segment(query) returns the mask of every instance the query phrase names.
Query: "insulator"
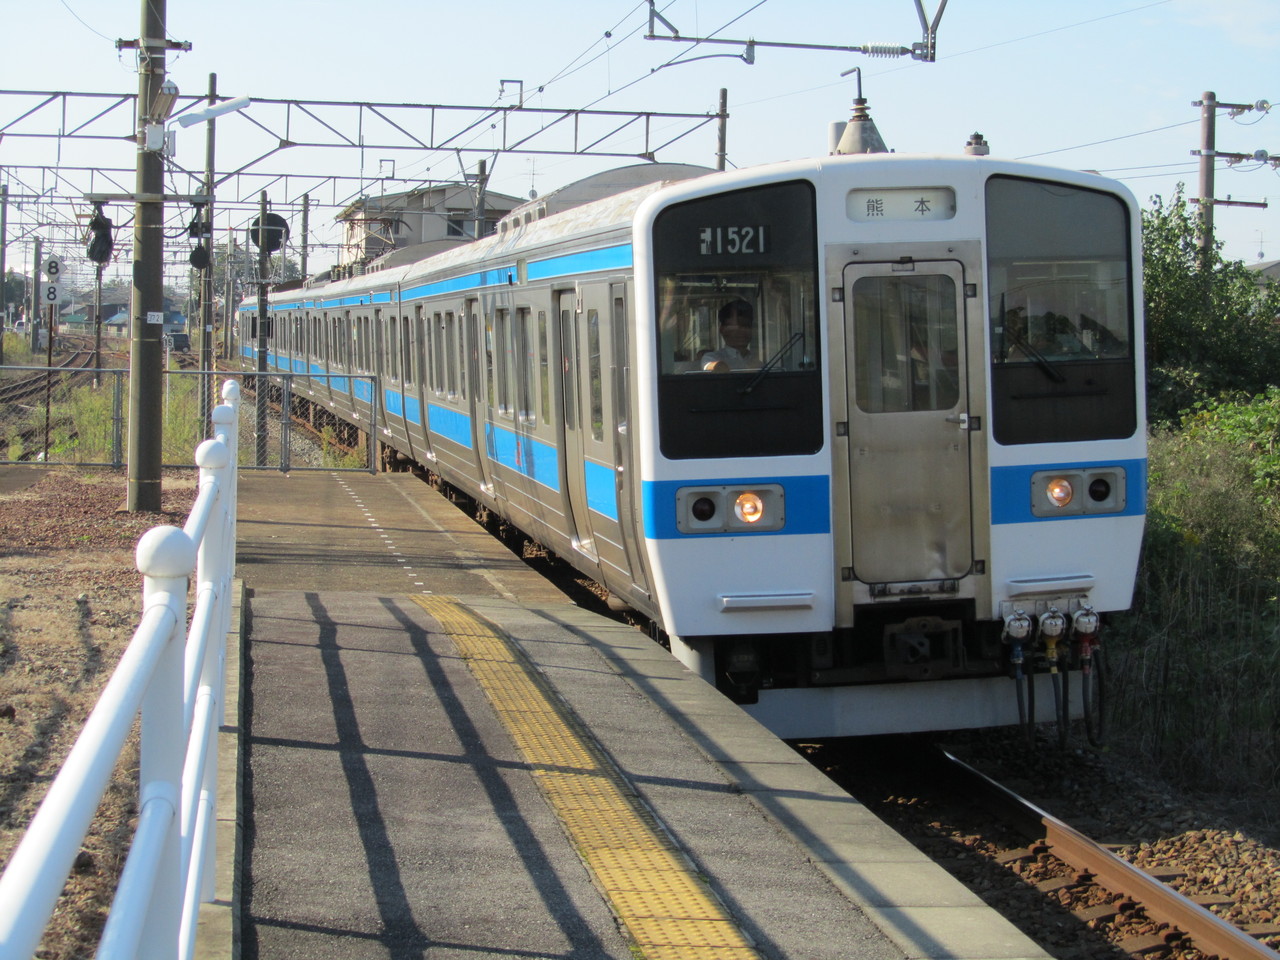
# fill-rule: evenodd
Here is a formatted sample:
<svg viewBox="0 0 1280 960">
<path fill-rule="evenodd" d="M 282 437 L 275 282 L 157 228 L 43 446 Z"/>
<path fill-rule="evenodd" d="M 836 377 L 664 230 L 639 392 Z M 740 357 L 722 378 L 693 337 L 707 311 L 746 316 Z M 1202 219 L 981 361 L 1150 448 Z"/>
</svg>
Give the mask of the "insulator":
<svg viewBox="0 0 1280 960">
<path fill-rule="evenodd" d="M 1087 605 L 1073 614 L 1073 629 L 1077 635 L 1086 636 L 1093 636 L 1098 633 L 1100 622 L 1098 614 Z"/>
<path fill-rule="evenodd" d="M 910 53 L 910 50 L 899 45 L 886 43 L 878 44 L 866 44 L 859 49 L 865 54 L 872 57 L 877 57 L 896 58 Z"/>
<path fill-rule="evenodd" d="M 1066 627 L 1066 618 L 1060 613 L 1056 607 L 1050 607 L 1049 611 L 1039 618 L 1039 627 L 1041 636 L 1048 638 L 1056 638 L 1062 635 Z"/>
<path fill-rule="evenodd" d="M 1012 614 L 1005 618 L 1004 636 L 1014 641 L 1019 641 L 1029 636 L 1032 628 L 1031 619 L 1019 608 Z"/>
</svg>

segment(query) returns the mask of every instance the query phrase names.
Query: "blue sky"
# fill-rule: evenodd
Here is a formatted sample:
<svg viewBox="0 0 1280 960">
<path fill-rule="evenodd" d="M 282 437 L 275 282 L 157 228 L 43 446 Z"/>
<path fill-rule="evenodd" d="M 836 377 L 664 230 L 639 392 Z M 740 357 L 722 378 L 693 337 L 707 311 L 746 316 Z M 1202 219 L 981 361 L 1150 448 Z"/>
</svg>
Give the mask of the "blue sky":
<svg viewBox="0 0 1280 960">
<path fill-rule="evenodd" d="M 719 88 L 729 90 L 728 157 L 736 167 L 826 153 L 827 123 L 848 117 L 855 82 L 841 72 L 860 66 L 865 94 L 886 143 L 898 152 L 958 153 L 971 132 L 984 133 L 994 154 L 1100 171 L 1123 180 L 1141 201 L 1171 194 L 1180 180 L 1195 194 L 1200 111 L 1191 103 L 1211 89 L 1222 102 L 1280 101 L 1280 2 L 1262 0 L 950 0 L 939 22 L 937 63 L 872 58 L 854 53 L 758 48 L 753 66 L 737 57 L 743 48 L 644 40 L 648 5 L 634 0 L 442 3 L 429 0 L 218 0 L 167 0 L 168 35 L 193 43 L 193 50 L 169 56 L 168 73 L 186 93 L 201 93 L 214 72 L 222 95 L 282 99 L 473 104 L 512 103 L 514 86 L 499 100 L 499 80 L 522 79 L 527 103 L 541 106 L 698 113 L 715 110 Z M 42 0 L 36 24 L 29 0 L 0 0 L 4 23 L 29 22 L 29 43 L 8 42 L 0 63 L 0 89 L 131 92 L 137 89 L 135 57 L 113 43 L 139 34 L 140 0 Z M 913 0 L 659 0 L 659 8 L 683 35 L 815 44 L 914 43 L 922 38 Z M 1280 173 L 1265 163 L 1217 164 L 1217 197 L 1271 202 L 1270 209 L 1218 208 L 1217 225 L 1229 256 L 1243 260 L 1280 259 Z M 612 164 L 606 161 L 505 155 L 494 160 L 492 189 L 518 195 L 549 190 Z M 1280 156 L 1280 110 L 1218 118 L 1218 150 L 1251 154 L 1260 148 Z M 375 174 L 382 158 L 350 151 L 338 156 L 279 154 L 266 165 Z M 218 166 L 223 170 L 252 158 L 248 124 L 238 118 L 218 121 Z M 70 144 L 60 154 L 11 137 L 0 139 L 0 164 L 72 162 Z M 662 153 L 658 159 L 714 164 L 715 136 L 711 126 Z M 399 156 L 397 174 L 457 177 L 456 155 Z M 192 130 L 182 133 L 177 161 L 191 170 L 204 166 L 203 137 Z M 126 144 L 96 153 L 105 165 L 130 166 L 133 150 Z M 319 234 L 331 229 L 332 208 L 312 215 Z M 938 0 L 923 0 L 931 18 Z M 723 56 L 664 66 L 708 54 Z"/>
</svg>

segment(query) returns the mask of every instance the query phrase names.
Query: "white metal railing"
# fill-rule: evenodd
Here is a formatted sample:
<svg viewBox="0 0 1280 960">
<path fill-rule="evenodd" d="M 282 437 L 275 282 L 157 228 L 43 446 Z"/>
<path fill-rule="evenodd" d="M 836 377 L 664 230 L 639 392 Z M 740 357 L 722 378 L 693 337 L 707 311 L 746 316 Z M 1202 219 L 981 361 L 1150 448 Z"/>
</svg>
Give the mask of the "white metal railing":
<svg viewBox="0 0 1280 960">
<path fill-rule="evenodd" d="M 199 902 L 213 899 L 213 837 L 217 766 L 214 745 L 222 721 L 226 636 L 231 625 L 237 491 L 237 429 L 240 401 L 239 385 L 229 381 L 222 389 L 223 402 L 211 412 L 214 437 L 198 446 L 194 459 L 200 470 L 198 496 L 184 527 L 158 526 L 144 534 L 137 543 L 137 565 L 144 578 L 141 622 L 77 740 L 0 879 L 0 958 L 24 960 L 35 952 L 134 721 L 141 712 L 141 746 L 138 825 L 98 950 L 98 958 L 189 958 L 193 951 Z M 186 620 L 188 580 L 195 573 L 195 606 L 188 630 Z"/>
</svg>

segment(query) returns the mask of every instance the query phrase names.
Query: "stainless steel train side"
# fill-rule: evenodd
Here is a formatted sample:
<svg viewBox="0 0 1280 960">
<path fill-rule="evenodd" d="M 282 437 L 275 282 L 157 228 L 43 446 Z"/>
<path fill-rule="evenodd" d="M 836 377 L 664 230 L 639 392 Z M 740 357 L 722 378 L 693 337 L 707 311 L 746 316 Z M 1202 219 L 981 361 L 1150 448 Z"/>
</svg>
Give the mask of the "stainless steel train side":
<svg viewBox="0 0 1280 960">
<path fill-rule="evenodd" d="M 517 525 L 655 622 L 678 656 L 784 737 L 806 737 L 1000 725 L 1021 721 L 1013 676 L 1027 663 L 1071 671 L 1097 642 L 1097 614 L 1129 605 L 1145 513 L 1145 421 L 1138 207 L 1124 188 L 1099 176 L 986 158 L 874 155 L 803 161 L 642 187 L 541 220 L 510 219 L 499 234 L 408 266 L 273 295 L 268 367 L 314 374 L 318 397 L 341 416 L 380 425 L 380 439 Z M 242 306 L 242 356 L 253 366 L 256 304 Z M 379 389 L 362 396 L 342 375 L 375 374 Z M 1041 704 L 1052 702 L 1049 674 L 1032 679 Z"/>
</svg>

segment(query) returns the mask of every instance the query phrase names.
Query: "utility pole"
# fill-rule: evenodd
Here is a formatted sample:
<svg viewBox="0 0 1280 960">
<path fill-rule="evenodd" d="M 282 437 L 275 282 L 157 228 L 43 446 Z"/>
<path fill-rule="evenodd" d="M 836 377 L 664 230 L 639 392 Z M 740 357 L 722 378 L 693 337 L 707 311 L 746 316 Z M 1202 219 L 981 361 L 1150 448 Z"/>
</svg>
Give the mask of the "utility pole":
<svg viewBox="0 0 1280 960">
<path fill-rule="evenodd" d="M 724 172 L 727 154 L 727 121 L 728 117 L 727 106 L 727 88 L 720 88 L 718 110 L 717 162 L 716 167 L 717 171 Z"/>
<path fill-rule="evenodd" d="M 1199 172 L 1198 185 L 1201 219 L 1200 253 L 1202 270 L 1207 267 L 1213 244 L 1214 228 L 1214 173 L 1216 130 L 1216 94 L 1211 91 L 1205 91 L 1200 102 L 1201 111 Z"/>
<path fill-rule="evenodd" d="M 1263 112 L 1270 111 L 1271 104 L 1262 99 L 1253 104 L 1227 103 L 1217 101 L 1215 92 L 1207 91 L 1202 94 L 1202 99 L 1191 104 L 1201 107 L 1200 148 L 1191 153 L 1199 156 L 1199 196 L 1193 199 L 1201 208 L 1201 234 L 1199 242 L 1202 269 L 1207 270 L 1214 243 L 1214 207 L 1219 206 L 1244 206 L 1266 208 L 1267 202 L 1223 200 L 1214 198 L 1214 163 L 1220 158 L 1230 163 L 1252 160 L 1263 162 L 1272 160 L 1266 150 L 1258 150 L 1251 154 L 1220 152 L 1216 150 L 1216 113 L 1218 109 L 1227 109 L 1231 118 L 1256 109 Z"/>
<path fill-rule="evenodd" d="M 133 253 L 127 467 L 127 509 L 132 512 L 161 510 L 162 416 L 163 249 L 163 143 L 158 150 L 148 140 L 148 127 L 163 126 L 173 102 L 164 105 L 161 93 L 165 81 L 166 23 L 166 0 L 141 0 L 141 34 L 136 46 L 139 52 L 138 135 L 135 218 Z"/>
</svg>

